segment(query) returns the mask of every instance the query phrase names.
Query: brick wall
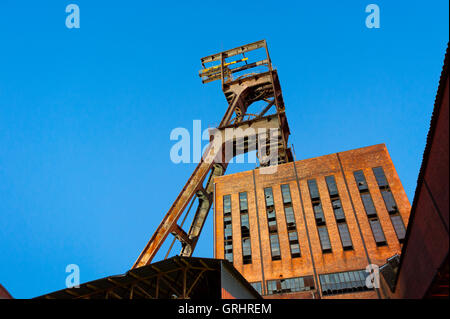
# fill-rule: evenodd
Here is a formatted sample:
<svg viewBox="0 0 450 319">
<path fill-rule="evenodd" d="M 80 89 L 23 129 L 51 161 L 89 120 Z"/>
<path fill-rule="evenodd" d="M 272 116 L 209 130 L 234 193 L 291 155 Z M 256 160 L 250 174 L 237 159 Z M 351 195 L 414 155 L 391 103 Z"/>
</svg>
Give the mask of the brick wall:
<svg viewBox="0 0 450 319">
<path fill-rule="evenodd" d="M 259 169 L 219 177 L 215 179 L 215 258 L 224 258 L 223 207 L 223 195 L 231 195 L 233 240 L 233 264 L 249 282 L 268 280 L 306 276 L 314 276 L 317 288 L 318 275 L 345 271 L 365 269 L 369 262 L 383 266 L 387 258 L 401 251 L 401 245 L 398 240 L 372 170 L 373 167 L 382 166 L 405 225 L 407 225 L 410 209 L 410 205 L 386 148 L 385 144 L 381 144 L 295 162 L 298 180 L 295 173 L 294 163 L 290 163 L 279 165 L 275 174 L 262 174 Z M 387 246 L 377 247 L 352 173 L 357 170 L 363 170 L 369 189 L 387 241 Z M 324 176 L 334 175 L 353 244 L 353 250 L 344 250 L 342 245 Z M 320 242 L 307 183 L 307 179 L 316 179 L 332 248 L 332 253 L 323 253 Z M 281 184 L 289 184 L 301 252 L 300 258 L 291 258 L 286 222 L 281 191 Z M 264 191 L 265 187 L 272 187 L 275 207 L 281 256 L 281 260 L 272 261 L 271 254 Z M 242 252 L 239 205 L 239 192 L 247 192 L 249 212 L 252 259 L 252 263 L 244 265 L 242 261 Z M 373 291 L 329 296 L 325 298 L 377 298 L 377 293 Z M 284 294 L 293 298 L 312 295 L 308 293 Z"/>
</svg>

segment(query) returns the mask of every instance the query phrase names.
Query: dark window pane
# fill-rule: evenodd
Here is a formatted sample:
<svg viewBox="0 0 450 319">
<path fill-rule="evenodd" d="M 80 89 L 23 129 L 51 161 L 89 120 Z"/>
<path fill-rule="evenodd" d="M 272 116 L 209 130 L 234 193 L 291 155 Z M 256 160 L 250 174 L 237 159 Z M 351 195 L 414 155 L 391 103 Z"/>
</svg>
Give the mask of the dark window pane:
<svg viewBox="0 0 450 319">
<path fill-rule="evenodd" d="M 385 244 L 386 242 L 385 236 L 380 223 L 378 219 L 376 218 L 374 218 L 369 220 L 370 224 L 375 240 L 377 244 Z"/>
<path fill-rule="evenodd" d="M 401 242 L 405 237 L 406 232 L 405 227 L 403 221 L 400 215 L 391 215 L 391 221 L 393 225 L 398 238 Z"/>
<path fill-rule="evenodd" d="M 292 243 L 298 243 L 298 236 L 296 231 L 292 231 L 288 233 L 289 242 Z"/>
<path fill-rule="evenodd" d="M 308 180 L 308 185 L 311 199 L 319 199 L 320 197 L 317 185 L 316 180 Z"/>
<path fill-rule="evenodd" d="M 292 292 L 305 291 L 314 290 L 314 280 L 312 276 L 306 276 L 304 277 L 300 277 L 267 281 L 268 294 L 287 293 Z"/>
<path fill-rule="evenodd" d="M 264 189 L 266 204 L 266 206 L 273 206 L 274 204 L 273 197 L 272 188 L 266 188 Z"/>
<path fill-rule="evenodd" d="M 368 190 L 367 183 L 363 172 L 364 171 L 360 171 L 362 170 L 354 172 L 354 174 L 355 180 L 359 190 L 362 191 Z"/>
<path fill-rule="evenodd" d="M 259 294 L 262 294 L 262 287 L 261 282 L 253 282 L 255 283 L 250 283 L 256 291 L 258 291 Z"/>
<path fill-rule="evenodd" d="M 314 203 L 313 206 L 314 213 L 317 224 L 321 224 L 325 223 L 325 219 L 321 204 L 320 202 L 318 203 Z"/>
<path fill-rule="evenodd" d="M 330 196 L 331 197 L 337 196 L 339 194 L 338 191 L 334 176 L 328 176 L 325 178 L 327 185 Z"/>
<path fill-rule="evenodd" d="M 249 264 L 252 262 L 251 257 L 251 247 L 250 238 L 244 238 L 246 239 L 242 239 L 242 248 L 243 260 L 243 264 Z"/>
<path fill-rule="evenodd" d="M 331 249 L 331 244 L 329 238 L 328 232 L 326 226 L 321 226 L 323 227 L 318 227 L 319 237 L 321 244 L 322 250 L 325 251 L 330 251 Z"/>
<path fill-rule="evenodd" d="M 365 193 L 360 195 L 366 212 L 367 216 L 372 216 L 377 215 L 377 213 L 371 197 L 370 193 Z"/>
<path fill-rule="evenodd" d="M 340 199 L 336 199 L 331 201 L 332 205 L 334 211 L 335 217 L 337 221 L 344 220 L 345 220 L 345 216 L 344 211 L 342 207 L 342 203 L 341 203 Z"/>
<path fill-rule="evenodd" d="M 377 168 L 373 168 L 373 171 L 377 182 L 379 187 L 389 186 L 384 172 L 382 167 L 375 167 Z"/>
<path fill-rule="evenodd" d="M 269 209 L 267 210 L 267 214 L 269 230 L 270 233 L 277 232 L 277 224 L 275 210 L 273 209 Z"/>
<path fill-rule="evenodd" d="M 350 235 L 347 224 L 345 223 L 339 223 L 338 226 L 339 231 L 342 242 L 344 248 L 351 248 L 352 246 L 351 236 Z"/>
<path fill-rule="evenodd" d="M 301 256 L 300 248 L 299 244 L 294 244 L 290 246 L 291 250 L 291 256 L 292 258 L 296 258 Z"/>
<path fill-rule="evenodd" d="M 289 242 L 290 246 L 291 256 L 293 258 L 300 257 L 300 248 L 298 240 L 298 236 L 296 231 L 292 231 L 288 233 Z"/>
<path fill-rule="evenodd" d="M 293 208 L 291 207 L 285 207 L 285 209 L 286 221 L 288 230 L 295 229 L 296 227 L 296 223 L 294 215 Z"/>
<path fill-rule="evenodd" d="M 225 240 L 229 240 L 232 239 L 232 229 L 231 224 L 224 227 L 224 238 Z"/>
<path fill-rule="evenodd" d="M 231 195 L 225 195 L 223 198 L 224 223 L 224 258 L 231 262 L 233 262 L 233 254 L 232 235 L 232 231 L 231 208 Z"/>
<path fill-rule="evenodd" d="M 248 238 L 242 240 L 243 252 L 244 255 L 251 255 L 251 248 L 250 239 Z"/>
<path fill-rule="evenodd" d="M 225 195 L 223 198 L 223 204 L 224 214 L 231 213 L 231 195 Z"/>
<path fill-rule="evenodd" d="M 319 275 L 319 279 L 321 284 L 323 295 L 331 295 L 354 292 L 356 290 L 370 290 L 366 287 L 365 280 L 366 276 L 363 271 L 353 271 L 337 273 L 325 275 Z"/>
<path fill-rule="evenodd" d="M 248 237 L 250 236 L 250 232 L 249 219 L 248 214 L 241 214 L 241 235 L 243 238 Z"/>
<path fill-rule="evenodd" d="M 245 227 L 249 228 L 249 219 L 248 214 L 241 214 L 241 227 Z"/>
<path fill-rule="evenodd" d="M 286 185 L 281 185 L 282 195 L 283 199 L 283 203 L 286 204 L 291 203 L 291 197 L 289 185 L 285 184 Z"/>
<path fill-rule="evenodd" d="M 281 258 L 280 251 L 278 237 L 278 235 L 276 234 L 271 234 L 270 237 L 270 241 L 272 257 L 273 260 L 277 260 Z"/>
<path fill-rule="evenodd" d="M 385 203 L 387 209 L 389 213 L 394 213 L 398 211 L 397 206 L 391 191 L 388 189 L 383 189 L 385 190 L 381 190 L 381 193 Z"/>
<path fill-rule="evenodd" d="M 248 210 L 247 197 L 247 193 L 245 192 L 243 193 L 239 193 L 240 205 L 240 210 L 243 211 Z"/>
</svg>

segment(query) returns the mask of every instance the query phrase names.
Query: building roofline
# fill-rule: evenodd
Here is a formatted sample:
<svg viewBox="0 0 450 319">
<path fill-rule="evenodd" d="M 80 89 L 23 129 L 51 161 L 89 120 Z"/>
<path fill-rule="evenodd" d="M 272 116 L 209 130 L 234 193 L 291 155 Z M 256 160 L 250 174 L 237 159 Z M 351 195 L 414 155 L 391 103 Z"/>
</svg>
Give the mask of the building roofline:
<svg viewBox="0 0 450 319">
<path fill-rule="evenodd" d="M 426 141 L 426 145 L 423 153 L 422 162 L 419 172 L 416 185 L 415 193 L 407 227 L 404 244 L 402 248 L 398 271 L 395 281 L 394 288 L 396 290 L 398 279 L 402 269 L 403 262 L 408 245 L 411 229 L 412 221 L 414 220 L 421 187 L 424 180 L 425 173 L 428 162 L 432 144 L 435 134 L 436 128 L 445 90 L 449 75 L 449 44 L 448 42 L 438 87 L 436 95 L 428 132 Z"/>
<path fill-rule="evenodd" d="M 349 149 L 344 151 L 340 151 L 323 155 L 316 156 L 308 158 L 303 159 L 295 160 L 295 162 L 299 162 L 316 159 L 319 158 L 326 156 L 331 156 L 336 154 L 340 154 L 352 151 L 362 150 L 363 149 L 375 147 L 383 147 L 387 150 L 386 144 L 384 143 L 379 143 L 377 144 L 360 147 L 353 149 Z M 253 169 L 249 170 L 238 172 L 232 174 L 228 174 L 220 176 L 214 178 L 219 180 L 224 178 L 228 178 L 236 175 L 237 174 L 248 172 L 248 173 L 252 171 L 252 170 Z M 293 162 L 287 162 L 289 163 L 278 164 L 281 166 L 290 164 Z M 255 170 L 256 170 L 260 169 L 259 168 L 258 166 Z M 214 183 L 216 183 L 215 180 Z"/>
</svg>

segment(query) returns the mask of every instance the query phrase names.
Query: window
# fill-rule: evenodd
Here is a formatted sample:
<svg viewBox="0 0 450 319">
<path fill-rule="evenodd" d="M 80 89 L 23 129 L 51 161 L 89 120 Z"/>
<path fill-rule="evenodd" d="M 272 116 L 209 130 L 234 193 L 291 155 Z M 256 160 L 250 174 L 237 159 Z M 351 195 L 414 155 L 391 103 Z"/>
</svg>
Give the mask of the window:
<svg viewBox="0 0 450 319">
<path fill-rule="evenodd" d="M 223 196 L 223 205 L 224 227 L 224 258 L 231 262 L 233 262 L 233 251 L 232 232 L 232 228 L 231 205 L 231 195 L 227 195 Z"/>
<path fill-rule="evenodd" d="M 224 239 L 227 240 L 231 240 L 232 238 L 232 232 L 231 217 L 227 218 L 224 218 Z"/>
<path fill-rule="evenodd" d="M 281 189 L 282 193 L 283 201 L 284 204 L 287 204 L 291 203 L 291 197 L 289 185 L 285 184 L 287 185 L 281 185 Z"/>
<path fill-rule="evenodd" d="M 227 214 L 231 213 L 231 195 L 225 195 L 223 198 L 224 215 Z"/>
<path fill-rule="evenodd" d="M 387 210 L 390 215 L 391 222 L 394 228 L 398 239 L 400 243 L 403 243 L 405 235 L 406 230 L 402 219 L 396 203 L 387 180 L 384 171 L 382 167 L 374 167 L 373 171 Z"/>
<path fill-rule="evenodd" d="M 250 283 L 257 292 L 261 295 L 262 293 L 262 287 L 261 282 L 252 282 L 254 283 Z"/>
<path fill-rule="evenodd" d="M 353 249 L 351 237 L 348 228 L 346 221 L 345 215 L 340 198 L 336 183 L 334 176 L 327 176 L 325 178 L 330 197 L 331 203 L 339 232 L 340 237 L 342 245 L 344 250 L 349 250 Z"/>
<path fill-rule="evenodd" d="M 322 293 L 324 295 L 333 295 L 347 293 L 370 290 L 372 290 L 366 286 L 366 277 L 370 274 L 363 270 L 353 271 L 327 274 L 319 275 Z"/>
<path fill-rule="evenodd" d="M 267 207 L 274 206 L 273 196 L 272 189 L 273 188 L 266 188 L 264 189 L 266 205 Z"/>
<path fill-rule="evenodd" d="M 291 255 L 292 258 L 300 257 L 300 249 L 297 232 L 295 230 L 289 232 L 288 235 L 290 247 Z"/>
<path fill-rule="evenodd" d="M 329 176 L 325 177 L 325 178 L 330 197 L 332 198 L 339 195 L 337 187 L 334 176 Z"/>
<path fill-rule="evenodd" d="M 403 221 L 400 215 L 398 214 L 394 215 L 391 215 L 391 221 L 395 230 L 396 234 L 398 238 L 401 243 L 403 242 L 405 237 L 406 231 Z"/>
<path fill-rule="evenodd" d="M 307 180 L 312 205 L 316 222 L 319 238 L 321 243 L 322 251 L 323 253 L 327 253 L 331 252 L 331 245 L 326 224 L 326 222 L 323 210 L 317 185 L 316 180 Z"/>
<path fill-rule="evenodd" d="M 308 185 L 311 199 L 314 200 L 320 199 L 320 197 L 317 185 L 315 180 L 308 180 Z"/>
<path fill-rule="evenodd" d="M 241 214 L 241 236 L 244 237 L 248 237 L 250 236 L 250 232 L 249 219 L 248 214 Z"/>
<path fill-rule="evenodd" d="M 247 194 L 246 192 L 241 192 L 243 193 L 239 193 L 240 205 L 240 209 L 241 213 L 248 211 Z"/>
<path fill-rule="evenodd" d="M 335 199 L 331 201 L 332 206 L 336 220 L 337 221 L 345 221 L 345 216 L 340 199 Z"/>
<path fill-rule="evenodd" d="M 380 223 L 378 219 L 379 218 L 371 218 L 369 221 L 371 227 L 377 246 L 382 246 L 386 245 L 386 240 Z"/>
<path fill-rule="evenodd" d="M 283 293 L 297 292 L 314 290 L 315 288 L 313 276 L 305 276 L 303 277 L 299 277 L 283 279 L 271 280 L 267 280 L 267 289 L 269 295 Z"/>
<path fill-rule="evenodd" d="M 354 175 L 356 183 L 360 192 L 364 191 L 368 191 L 368 188 L 366 180 L 362 170 L 354 172 Z"/>
<path fill-rule="evenodd" d="M 326 226 L 319 226 L 318 229 L 319 237 L 322 249 L 322 250 L 324 253 L 331 252 L 331 245 L 328 233 Z"/>
<path fill-rule="evenodd" d="M 338 228 L 344 250 L 348 250 L 353 248 L 350 234 L 346 223 L 338 223 Z"/>
<path fill-rule="evenodd" d="M 387 245 L 386 239 L 379 220 L 371 195 L 367 186 L 367 183 L 364 174 L 362 170 L 356 171 L 354 173 L 355 180 L 358 185 L 362 202 L 367 215 L 369 219 L 369 221 L 375 241 L 377 246 L 382 246 Z"/>
<path fill-rule="evenodd" d="M 374 206 L 372 198 L 370 194 L 371 193 L 364 193 L 360 195 L 362 196 L 361 197 L 367 216 L 376 216 L 377 214 L 376 210 Z"/>
<path fill-rule="evenodd" d="M 267 216 L 269 229 L 269 233 L 276 233 L 277 231 L 277 227 L 276 214 L 274 209 L 268 209 L 267 212 Z"/>
<path fill-rule="evenodd" d="M 242 241 L 242 246 L 243 260 L 243 264 L 249 264 L 252 262 L 251 247 L 250 238 L 243 238 Z"/>
<path fill-rule="evenodd" d="M 292 205 L 292 201 L 291 196 L 289 185 L 281 185 L 281 189 L 282 193 L 284 209 L 289 240 L 290 250 L 291 254 L 291 258 L 296 258 L 301 256 L 300 249 L 296 227 L 296 222 Z"/>
<path fill-rule="evenodd" d="M 248 209 L 247 196 L 247 192 L 239 193 L 240 210 L 241 230 L 242 250 L 243 264 L 250 264 L 252 261 L 251 247 L 250 234 L 250 229 Z"/>
<path fill-rule="evenodd" d="M 390 189 L 382 189 L 384 190 L 380 190 L 386 207 L 387 209 L 390 214 L 394 214 L 398 212 L 398 209 L 395 201 L 391 191 Z"/>
<path fill-rule="evenodd" d="M 389 185 L 385 176 L 384 171 L 382 167 L 376 167 L 372 169 L 376 179 L 378 186 L 381 187 L 389 186 Z"/>
<path fill-rule="evenodd" d="M 320 202 L 318 203 L 313 203 L 313 208 L 315 216 L 316 223 L 319 225 L 325 224 L 325 219 L 324 214 L 323 212 L 321 203 Z"/>
<path fill-rule="evenodd" d="M 280 248 L 279 245 L 278 236 L 276 233 L 270 235 L 270 242 L 271 250 L 272 260 L 280 260 L 281 258 Z"/>
<path fill-rule="evenodd" d="M 288 230 L 292 230 L 296 228 L 296 223 L 294 215 L 293 208 L 291 207 L 285 207 L 285 211 L 287 227 Z"/>
<path fill-rule="evenodd" d="M 266 202 L 266 210 L 269 232 L 269 236 L 271 251 L 272 260 L 280 260 L 281 256 L 277 230 L 276 212 L 274 205 L 273 195 L 272 188 L 269 187 L 264 189 L 265 198 Z"/>
</svg>

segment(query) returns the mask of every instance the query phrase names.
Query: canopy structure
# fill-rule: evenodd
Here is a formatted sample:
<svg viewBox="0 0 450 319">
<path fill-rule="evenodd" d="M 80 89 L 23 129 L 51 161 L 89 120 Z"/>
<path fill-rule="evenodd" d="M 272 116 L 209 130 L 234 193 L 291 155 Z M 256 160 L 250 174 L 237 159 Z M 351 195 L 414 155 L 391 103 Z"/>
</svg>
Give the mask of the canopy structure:
<svg viewBox="0 0 450 319">
<path fill-rule="evenodd" d="M 112 276 L 81 284 L 79 288 L 68 288 L 37 297 L 36 299 L 222 299 L 244 298 L 249 299 L 262 299 L 259 294 L 228 261 L 216 259 L 176 256 L 172 258 L 130 270 L 124 274 Z"/>
</svg>

